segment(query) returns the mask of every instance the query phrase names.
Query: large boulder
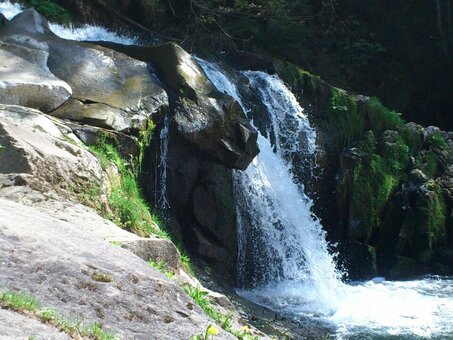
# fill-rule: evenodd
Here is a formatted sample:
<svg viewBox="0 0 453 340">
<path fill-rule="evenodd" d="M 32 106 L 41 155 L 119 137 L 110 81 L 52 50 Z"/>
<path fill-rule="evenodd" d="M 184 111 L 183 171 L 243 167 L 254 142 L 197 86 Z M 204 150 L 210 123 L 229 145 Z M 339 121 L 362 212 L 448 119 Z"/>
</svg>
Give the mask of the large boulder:
<svg viewBox="0 0 453 340">
<path fill-rule="evenodd" d="M 71 87 L 65 82 L 59 79 L 49 71 L 47 64 L 49 54 L 45 51 L 28 48 L 8 43 L 0 42 L 0 66 L 2 70 L 0 73 L 0 103 L 26 106 L 48 112 L 62 105 L 70 96 L 72 92 Z"/>
<path fill-rule="evenodd" d="M 33 175 L 33 186 L 43 191 L 52 191 L 63 195 L 86 185 L 96 185 L 99 189 L 100 200 L 106 193 L 106 179 L 101 166 L 97 158 L 84 148 L 74 144 L 77 138 L 71 134 L 71 130 L 62 124 L 58 125 L 37 110 L 15 106 L 0 105 L 0 143 L 2 147 L 0 151 L 0 174 L 13 173 Z"/>
<path fill-rule="evenodd" d="M 248 120 L 238 103 L 232 98 L 219 92 L 208 79 L 201 68 L 189 54 L 176 44 L 170 43 L 150 49 L 150 58 L 164 82 L 179 95 L 176 106 L 174 119 L 178 132 L 187 140 L 219 161 L 226 166 L 244 170 L 258 153 L 257 138 L 257 133 Z"/>
<path fill-rule="evenodd" d="M 150 74 L 146 63 L 129 57 L 113 50 L 93 44 L 78 42 L 62 39 L 52 33 L 45 19 L 31 8 L 18 15 L 6 25 L 0 29 L 0 40 L 9 44 L 35 50 L 48 56 L 45 63 L 54 75 L 68 84 L 72 90 L 72 100 L 53 113 L 60 118 L 67 118 L 120 131 L 132 132 L 137 130 L 146 129 L 146 121 L 153 113 L 164 110 L 168 107 L 168 98 L 166 92 Z M 26 96 L 22 96 L 22 100 L 28 100 Z M 62 104 L 69 96 L 67 96 L 58 106 Z"/>
</svg>

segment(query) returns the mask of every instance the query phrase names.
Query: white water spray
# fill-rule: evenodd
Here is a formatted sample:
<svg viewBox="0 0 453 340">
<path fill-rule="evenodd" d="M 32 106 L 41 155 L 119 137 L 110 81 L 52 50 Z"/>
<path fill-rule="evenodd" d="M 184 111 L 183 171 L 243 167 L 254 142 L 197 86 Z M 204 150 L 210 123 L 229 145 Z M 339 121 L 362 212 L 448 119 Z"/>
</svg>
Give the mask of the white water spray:
<svg viewBox="0 0 453 340">
<path fill-rule="evenodd" d="M 243 281 L 251 283 L 252 288 L 238 290 L 241 295 L 254 302 L 296 318 L 309 318 L 330 328 L 338 339 L 368 339 L 378 337 L 396 336 L 401 339 L 428 338 L 453 338 L 453 280 L 433 278 L 404 282 L 372 281 L 351 285 L 343 284 L 335 267 L 333 257 L 329 254 L 324 232 L 319 222 L 311 212 L 312 202 L 303 192 L 303 186 L 293 180 L 291 160 L 291 152 L 316 152 L 314 147 L 316 135 L 295 98 L 278 78 L 261 72 L 244 72 L 267 108 L 267 114 L 271 115 L 272 128 L 277 136 L 274 146 L 260 134 L 258 141 L 261 152 L 245 172 L 235 172 L 236 198 L 238 202 L 239 274 Z M 204 62 L 200 63 L 207 75 L 220 91 L 228 93 L 246 107 L 236 86 L 223 74 L 218 66 Z M 287 115 L 298 120 L 298 124 L 291 123 L 289 129 L 285 124 Z"/>
</svg>

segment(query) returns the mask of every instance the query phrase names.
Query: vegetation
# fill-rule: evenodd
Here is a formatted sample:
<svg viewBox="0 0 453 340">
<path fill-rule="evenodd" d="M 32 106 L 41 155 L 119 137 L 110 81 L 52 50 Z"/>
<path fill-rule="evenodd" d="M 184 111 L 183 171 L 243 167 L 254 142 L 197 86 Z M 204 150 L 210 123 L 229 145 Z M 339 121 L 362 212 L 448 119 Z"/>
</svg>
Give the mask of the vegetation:
<svg viewBox="0 0 453 340">
<path fill-rule="evenodd" d="M 90 147 L 90 149 L 99 159 L 104 169 L 107 169 L 112 162 L 117 168 L 119 173 L 119 178 L 111 181 L 111 192 L 108 201 L 111 212 L 108 217 L 117 224 L 130 231 L 142 236 L 146 236 L 152 234 L 165 237 L 168 235 L 160 232 L 159 225 L 159 219 L 156 214 L 151 214 L 149 207 L 143 198 L 139 188 L 136 175 L 131 167 L 131 163 L 124 160 L 119 154 L 115 146 L 104 136 L 97 144 Z M 90 189 L 94 200 L 97 200 L 97 190 L 95 186 Z"/>
<path fill-rule="evenodd" d="M 39 309 L 39 302 L 33 296 L 20 292 L 15 292 L 7 290 L 0 295 L 0 307 L 11 309 L 18 312 L 27 312 L 34 316 L 41 321 L 52 325 L 72 337 L 85 337 L 96 340 L 112 340 L 117 339 L 115 336 L 103 330 L 98 323 L 87 324 L 81 320 L 73 321 L 69 320 L 57 312 L 49 308 Z"/>
<path fill-rule="evenodd" d="M 24 311 L 35 312 L 39 309 L 39 304 L 37 300 L 33 297 L 27 294 L 21 292 L 17 293 L 12 291 L 4 291 L 0 296 L 0 301 L 4 307 L 19 311 Z"/>
<path fill-rule="evenodd" d="M 354 239 L 366 242 L 370 240 L 373 231 L 380 227 L 381 223 L 380 217 L 383 210 L 393 194 L 400 184 L 405 175 L 410 156 L 409 148 L 404 142 L 400 135 L 394 130 L 384 135 L 382 140 L 376 143 L 373 131 L 368 131 L 364 140 L 356 145 L 356 152 L 360 157 L 363 153 L 364 157 L 359 159 L 355 164 L 352 170 L 352 174 L 348 179 L 344 179 L 340 186 L 340 192 L 349 193 L 350 197 L 350 218 L 359 222 L 361 226 L 355 230 Z"/>
<path fill-rule="evenodd" d="M 184 291 L 200 306 L 207 316 L 211 318 L 225 330 L 231 333 L 231 326 L 232 316 L 231 314 L 225 315 L 217 311 L 206 296 L 208 292 L 202 290 L 202 287 L 198 286 L 194 287 L 190 286 L 185 286 Z"/>
<path fill-rule="evenodd" d="M 201 334 L 197 335 L 191 337 L 190 340 L 208 340 L 216 335 L 220 334 L 219 333 L 219 330 L 214 326 L 213 325 L 209 325 L 206 329 L 204 333 L 205 334 Z"/>
<path fill-rule="evenodd" d="M 26 7 L 32 7 L 36 9 L 36 10 L 50 21 L 60 23 L 69 23 L 71 20 L 71 15 L 66 9 L 59 5 L 55 1 L 49 0 L 21 0 L 17 2 L 19 2 Z"/>
</svg>

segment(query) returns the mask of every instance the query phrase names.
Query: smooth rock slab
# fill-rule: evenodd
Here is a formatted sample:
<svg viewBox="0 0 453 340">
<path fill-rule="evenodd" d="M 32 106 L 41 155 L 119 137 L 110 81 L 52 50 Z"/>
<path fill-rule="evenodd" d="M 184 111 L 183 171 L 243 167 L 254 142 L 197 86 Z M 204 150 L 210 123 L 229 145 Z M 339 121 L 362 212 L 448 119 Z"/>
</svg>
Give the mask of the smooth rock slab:
<svg viewBox="0 0 453 340">
<path fill-rule="evenodd" d="M 48 53 L 44 51 L 33 49 L 11 44 L 0 42 L 0 102 L 6 104 L 11 104 L 25 106 L 37 109 L 46 112 L 53 110 L 62 104 L 70 97 L 72 90 L 70 86 L 65 82 L 57 78 L 47 67 Z"/>
<path fill-rule="evenodd" d="M 77 225 L 59 220 L 40 212 L 35 208 L 0 199 L 0 287 L 23 291 L 35 296 L 43 305 L 61 312 L 66 317 L 82 316 L 88 322 L 96 321 L 102 324 L 104 329 L 111 332 L 124 339 L 188 339 L 193 335 L 203 332 L 212 322 L 176 284 L 166 279 L 164 275 L 130 252 L 79 230 Z M 235 339 L 232 335 L 221 331 L 217 339 Z M 111 279 L 100 281 L 96 275 L 103 275 Z"/>
<path fill-rule="evenodd" d="M 132 58 L 126 55 L 110 49 L 93 44 L 63 39 L 58 37 L 50 31 L 47 21 L 34 10 L 30 9 L 18 15 L 10 22 L 0 28 L 0 40 L 11 45 L 35 50 L 39 53 L 45 53 L 48 57 L 46 65 L 55 76 L 69 84 L 72 90 L 71 98 L 79 100 L 80 107 L 72 106 L 67 110 L 61 110 L 54 113 L 61 118 L 74 119 L 87 122 L 102 127 L 106 127 L 121 131 L 132 129 L 140 129 L 146 126 L 144 123 L 152 113 L 165 110 L 168 106 L 168 97 L 158 80 L 151 76 L 146 63 Z"/>
<path fill-rule="evenodd" d="M 62 340 L 71 339 L 67 334 L 60 332 L 55 328 L 50 325 L 42 323 L 38 320 L 34 319 L 18 313 L 0 308 L 0 340 L 12 339 L 21 340 L 35 339 L 36 340 Z"/>
</svg>

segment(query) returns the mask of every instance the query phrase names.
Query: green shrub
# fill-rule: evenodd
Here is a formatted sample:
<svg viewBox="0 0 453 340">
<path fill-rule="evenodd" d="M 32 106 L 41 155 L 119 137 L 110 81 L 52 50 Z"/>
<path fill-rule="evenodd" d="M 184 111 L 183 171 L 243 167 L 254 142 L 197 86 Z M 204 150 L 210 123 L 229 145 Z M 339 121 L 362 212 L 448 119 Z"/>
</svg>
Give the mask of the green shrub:
<svg viewBox="0 0 453 340">
<path fill-rule="evenodd" d="M 32 7 L 36 9 L 36 10 L 50 21 L 52 22 L 65 23 L 69 23 L 71 20 L 71 16 L 69 12 L 61 6 L 50 0 L 20 0 L 19 2 L 23 4 L 24 6 L 28 7 Z"/>
<path fill-rule="evenodd" d="M 158 233 L 158 227 L 159 220 L 155 214 L 151 214 L 149 207 L 143 198 L 136 177 L 132 172 L 131 163 L 124 160 L 119 154 L 115 146 L 104 136 L 97 144 L 90 147 L 91 151 L 96 154 L 102 165 L 106 170 L 110 162 L 116 165 L 120 175 L 119 182 L 115 181 L 112 183 L 111 192 L 108 201 L 112 214 L 109 218 L 122 227 L 141 236 L 145 236 Z M 163 234 L 159 233 L 162 237 Z"/>
</svg>

